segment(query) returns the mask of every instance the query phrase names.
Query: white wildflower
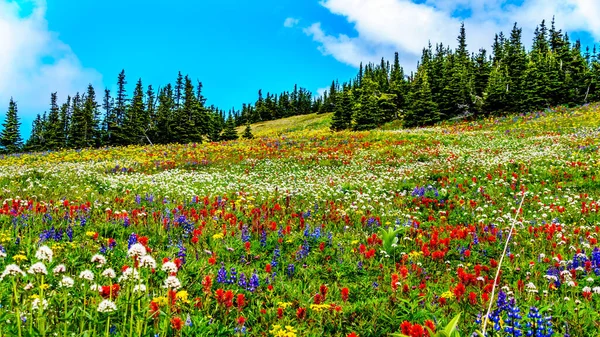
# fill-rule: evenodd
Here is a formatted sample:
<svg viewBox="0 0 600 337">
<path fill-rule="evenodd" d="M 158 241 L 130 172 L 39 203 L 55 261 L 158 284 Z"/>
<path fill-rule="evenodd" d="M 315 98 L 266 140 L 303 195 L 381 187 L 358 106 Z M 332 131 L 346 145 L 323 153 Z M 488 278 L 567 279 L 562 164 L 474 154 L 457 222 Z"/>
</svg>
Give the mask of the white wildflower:
<svg viewBox="0 0 600 337">
<path fill-rule="evenodd" d="M 34 288 L 34 286 L 30 281 L 28 284 L 24 286 L 24 290 L 30 290 Z"/>
<path fill-rule="evenodd" d="M 97 311 L 103 313 L 107 313 L 112 312 L 117 310 L 117 306 L 116 305 L 113 301 L 105 299 L 99 304 Z"/>
<path fill-rule="evenodd" d="M 99 254 L 95 254 L 91 259 L 92 264 L 93 263 L 97 263 L 99 266 L 99 267 L 107 263 L 105 262 L 107 261 L 105 256 Z"/>
<path fill-rule="evenodd" d="M 112 279 L 116 277 L 116 273 L 115 272 L 112 268 L 107 268 L 109 269 L 104 270 L 101 275 L 106 278 Z"/>
<path fill-rule="evenodd" d="M 32 265 L 31 265 L 27 272 L 30 274 L 40 274 L 47 275 L 47 270 L 43 262 L 38 262 Z"/>
<path fill-rule="evenodd" d="M 163 263 L 161 270 L 170 273 L 176 273 L 178 269 L 177 268 L 176 264 L 170 261 Z"/>
<path fill-rule="evenodd" d="M 152 269 L 156 268 L 156 263 L 155 259 L 151 256 L 149 255 L 145 255 L 140 258 L 139 263 L 140 267 L 144 267 Z"/>
<path fill-rule="evenodd" d="M 11 276 L 18 275 L 25 276 L 25 274 L 18 265 L 14 264 L 11 264 L 6 266 L 4 271 L 3 272 L 0 276 L 0 280 L 7 276 Z"/>
<path fill-rule="evenodd" d="M 35 298 L 32 302 L 32 310 L 38 310 L 40 309 L 44 310 L 48 307 L 48 303 L 46 299 L 40 300 L 39 298 Z M 40 307 L 41 305 L 41 309 Z"/>
<path fill-rule="evenodd" d="M 55 275 L 66 272 L 66 266 L 64 264 L 60 264 L 53 269 L 53 274 Z"/>
<path fill-rule="evenodd" d="M 119 282 L 125 281 L 138 280 L 140 279 L 139 272 L 134 268 L 127 268 L 123 273 L 121 277 L 119 278 Z"/>
<path fill-rule="evenodd" d="M 170 276 L 165 279 L 164 286 L 163 285 L 164 288 L 173 289 L 178 289 L 181 287 L 181 283 L 180 282 L 176 276 Z"/>
<path fill-rule="evenodd" d="M 74 281 L 71 277 L 65 276 L 64 275 L 62 279 L 59 283 L 59 286 L 65 288 L 69 288 L 73 287 L 74 283 Z"/>
<path fill-rule="evenodd" d="M 132 258 L 133 257 L 140 257 L 146 255 L 146 249 L 142 244 L 138 243 L 134 244 L 133 244 L 128 251 L 128 257 Z"/>
<path fill-rule="evenodd" d="M 146 291 L 146 286 L 144 284 L 141 284 L 134 286 L 133 291 L 135 293 L 145 293 Z"/>
<path fill-rule="evenodd" d="M 92 271 L 88 270 L 84 270 L 79 274 L 79 278 L 82 279 L 88 280 L 89 281 L 93 281 L 94 279 L 94 275 Z"/>
<path fill-rule="evenodd" d="M 53 256 L 53 252 L 48 246 L 44 245 L 44 246 L 39 247 L 36 253 L 35 257 L 39 260 L 50 262 L 52 261 Z"/>
</svg>

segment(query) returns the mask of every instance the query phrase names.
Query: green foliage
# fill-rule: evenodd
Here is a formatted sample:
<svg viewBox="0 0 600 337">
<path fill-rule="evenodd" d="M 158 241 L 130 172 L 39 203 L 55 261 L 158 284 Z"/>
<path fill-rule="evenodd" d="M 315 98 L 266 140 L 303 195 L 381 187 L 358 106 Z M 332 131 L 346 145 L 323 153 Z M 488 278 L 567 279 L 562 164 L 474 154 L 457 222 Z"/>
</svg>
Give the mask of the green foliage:
<svg viewBox="0 0 600 337">
<path fill-rule="evenodd" d="M 23 145 L 22 140 L 19 129 L 20 125 L 19 119 L 17 114 L 18 110 L 16 102 L 11 98 L 9 104 L 9 105 L 4 121 L 2 125 L 2 130 L 0 133 L 0 148 L 2 152 L 7 153 L 15 153 L 21 150 Z"/>
</svg>

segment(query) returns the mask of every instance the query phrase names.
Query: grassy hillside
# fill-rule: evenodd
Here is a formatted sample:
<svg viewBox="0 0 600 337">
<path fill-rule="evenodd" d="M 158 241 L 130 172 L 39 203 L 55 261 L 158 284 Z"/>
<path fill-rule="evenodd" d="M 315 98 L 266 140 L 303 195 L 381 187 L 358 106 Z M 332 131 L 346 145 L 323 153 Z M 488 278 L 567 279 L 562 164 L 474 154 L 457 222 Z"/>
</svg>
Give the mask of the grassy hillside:
<svg viewBox="0 0 600 337">
<path fill-rule="evenodd" d="M 295 116 L 287 118 L 270 121 L 256 123 L 251 125 L 253 136 L 266 136 L 305 130 L 316 130 L 329 128 L 331 121 L 332 113 L 325 114 L 314 114 Z M 245 126 L 237 127 L 237 131 L 240 136 L 244 132 Z"/>
<path fill-rule="evenodd" d="M 600 182 L 600 104 L 571 109 L 556 108 L 533 114 L 440 124 L 429 128 L 331 132 L 328 128 L 331 115 L 307 115 L 253 125 L 256 139 L 196 144 L 176 144 L 58 151 L 0 156 L 0 320 L 14 323 L 0 325 L 0 336 L 163 336 L 236 336 L 245 328 L 245 337 L 296 336 L 340 336 L 381 337 L 409 331 L 411 336 L 423 336 L 423 324 L 440 331 L 458 312 L 461 337 L 482 329 L 481 318 L 491 300 L 493 313 L 487 336 L 502 337 L 515 336 L 500 330 L 520 310 L 520 326 L 533 325 L 542 336 L 594 336 L 600 328 Z M 503 268 L 494 292 L 494 281 L 498 265 Z M 506 254 L 502 253 L 510 230 L 512 234 Z M 546 320 L 537 320 L 537 309 Z"/>
</svg>

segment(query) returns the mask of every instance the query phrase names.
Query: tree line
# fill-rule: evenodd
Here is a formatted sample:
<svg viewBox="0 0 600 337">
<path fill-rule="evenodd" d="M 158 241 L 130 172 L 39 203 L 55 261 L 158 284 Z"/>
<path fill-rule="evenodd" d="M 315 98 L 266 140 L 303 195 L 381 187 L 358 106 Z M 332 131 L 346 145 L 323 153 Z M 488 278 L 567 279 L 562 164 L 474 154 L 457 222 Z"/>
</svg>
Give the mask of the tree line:
<svg viewBox="0 0 600 337">
<path fill-rule="evenodd" d="M 433 47 L 430 43 L 423 51 L 415 73 L 406 76 L 396 53 L 392 64 L 382 59 L 380 64 L 361 65 L 355 78 L 341 85 L 334 81 L 323 99 L 321 112 L 334 112 L 331 126 L 332 130 L 352 129 L 357 130 L 371 129 L 398 118 L 402 119 L 404 127 L 426 126 L 441 121 L 462 118 L 469 116 L 483 116 L 534 111 L 557 105 L 578 105 L 600 100 L 600 54 L 594 45 L 593 52 L 587 46 L 584 51 L 579 40 L 571 43 L 568 34 L 556 29 L 553 19 L 549 29 L 544 20 L 535 29 L 532 47 L 527 51 L 522 41 L 522 29 L 515 23 L 508 37 L 501 33 L 495 35 L 490 56 L 484 48 L 475 53 L 468 52 L 464 23 L 460 29 L 457 48 L 453 49 L 440 43 Z"/>
<path fill-rule="evenodd" d="M 227 112 L 214 106 L 207 106 L 201 83 L 179 73 L 174 84 L 169 84 L 155 91 L 152 85 L 145 87 L 139 78 L 131 98 L 126 91 L 127 82 L 124 70 L 118 75 L 116 94 L 105 88 L 99 104 L 95 89 L 90 84 L 85 92 L 70 96 L 61 105 L 57 101 L 57 93 L 51 93 L 49 111 L 37 116 L 33 122 L 31 135 L 24 144 L 20 135 L 16 101 L 11 99 L 0 134 L 0 150 L 5 153 L 89 147 L 201 142 L 237 139 L 236 126 L 247 125 L 243 137 L 252 138 L 249 124 L 304 114 L 333 112 L 331 130 L 368 130 L 397 119 L 406 127 L 425 126 L 444 120 L 532 111 L 558 105 L 577 105 L 600 100 L 600 51 L 586 47 L 584 51 L 579 40 L 571 43 L 568 34 L 556 29 L 553 19 L 549 29 L 544 21 L 536 27 L 531 48 L 527 51 L 522 41 L 522 30 L 515 23 L 508 37 L 501 33 L 495 35 L 490 55 L 483 47 L 476 53 L 468 52 L 465 26 L 461 26 L 455 50 L 441 43 L 424 48 L 415 73 L 405 74 L 397 52 L 392 62 L 382 59 L 379 64 L 360 65 L 357 76 L 343 84 L 333 81 L 323 96 L 314 97 L 309 90 L 295 85 L 293 90 L 275 94 L 259 92 L 255 102 L 242 105 L 241 110 L 232 109 Z"/>
</svg>

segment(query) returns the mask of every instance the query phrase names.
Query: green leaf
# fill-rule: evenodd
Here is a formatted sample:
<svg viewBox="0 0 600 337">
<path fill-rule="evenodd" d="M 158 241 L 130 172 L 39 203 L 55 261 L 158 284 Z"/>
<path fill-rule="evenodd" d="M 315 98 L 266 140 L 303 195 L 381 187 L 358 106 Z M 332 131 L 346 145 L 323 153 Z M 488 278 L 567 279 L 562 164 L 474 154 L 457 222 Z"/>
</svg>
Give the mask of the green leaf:
<svg viewBox="0 0 600 337">
<path fill-rule="evenodd" d="M 451 336 L 454 331 L 455 331 L 459 320 L 461 315 L 461 313 L 458 313 L 450 322 L 445 328 L 444 331 L 448 336 Z"/>
</svg>

